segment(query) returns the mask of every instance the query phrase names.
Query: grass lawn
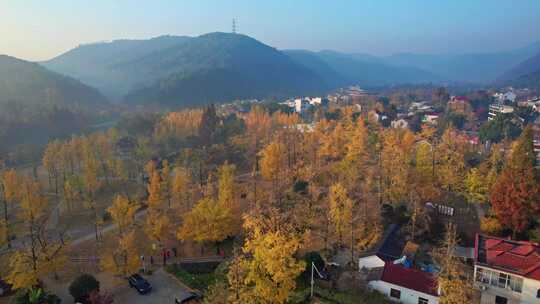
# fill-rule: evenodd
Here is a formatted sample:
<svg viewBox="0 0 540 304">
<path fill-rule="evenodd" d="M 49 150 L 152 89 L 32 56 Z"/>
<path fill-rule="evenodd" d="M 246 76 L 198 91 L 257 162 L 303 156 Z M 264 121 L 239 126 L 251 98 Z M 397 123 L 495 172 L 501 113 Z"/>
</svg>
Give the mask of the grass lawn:
<svg viewBox="0 0 540 304">
<path fill-rule="evenodd" d="M 207 273 L 192 273 L 188 272 L 177 265 L 173 264 L 166 267 L 166 271 L 172 274 L 184 283 L 191 288 L 196 289 L 202 292 L 205 292 L 209 286 L 213 285 L 218 279 L 219 275 L 215 272 Z"/>
</svg>

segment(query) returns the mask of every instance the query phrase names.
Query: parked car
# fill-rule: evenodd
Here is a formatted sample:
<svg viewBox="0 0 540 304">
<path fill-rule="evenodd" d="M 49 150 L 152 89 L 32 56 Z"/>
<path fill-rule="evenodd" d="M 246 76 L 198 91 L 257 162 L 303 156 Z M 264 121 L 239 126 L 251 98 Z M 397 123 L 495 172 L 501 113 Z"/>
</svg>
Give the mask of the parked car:
<svg viewBox="0 0 540 304">
<path fill-rule="evenodd" d="M 189 292 L 181 294 L 179 297 L 175 297 L 174 302 L 176 304 L 185 304 L 194 302 L 198 300 L 202 299 L 202 296 L 199 294 L 195 292 Z"/>
<path fill-rule="evenodd" d="M 6 296 L 14 292 L 13 291 L 11 288 L 11 285 L 7 283 L 1 279 L 0 280 L 0 297 Z"/>
<path fill-rule="evenodd" d="M 131 287 L 136 289 L 140 294 L 144 294 L 149 293 L 152 289 L 152 287 L 150 283 L 140 275 L 138 274 L 132 274 L 128 279 L 129 284 Z"/>
</svg>

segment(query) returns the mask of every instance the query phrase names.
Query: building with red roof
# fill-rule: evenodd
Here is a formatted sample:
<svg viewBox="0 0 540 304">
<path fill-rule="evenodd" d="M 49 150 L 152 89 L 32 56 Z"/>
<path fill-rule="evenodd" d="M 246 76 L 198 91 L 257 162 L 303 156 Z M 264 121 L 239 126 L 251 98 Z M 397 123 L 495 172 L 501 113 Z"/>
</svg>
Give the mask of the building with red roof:
<svg viewBox="0 0 540 304">
<path fill-rule="evenodd" d="M 437 281 L 435 276 L 431 273 L 426 272 L 419 269 L 408 267 L 402 264 L 396 264 L 393 262 L 386 262 L 381 275 L 379 279 L 370 281 L 367 286 L 371 289 L 379 291 L 390 299 L 397 302 L 408 304 L 435 304 L 439 303 L 439 294 Z"/>
<path fill-rule="evenodd" d="M 415 254 L 419 246 L 411 242 L 406 242 L 404 232 L 400 229 L 399 225 L 393 224 L 386 230 L 385 234 L 379 243 L 370 251 L 365 252 L 360 256 L 358 264 L 361 278 L 366 281 L 369 289 L 375 290 L 385 295 L 393 301 L 408 304 L 439 304 L 438 287 L 436 278 L 433 274 L 413 267 L 411 259 Z"/>
<path fill-rule="evenodd" d="M 513 240 L 482 235 L 477 235 L 475 245 L 475 267 L 474 276 L 475 284 L 482 292 L 481 303 L 511 304 L 514 303 L 540 303 L 540 245 L 536 243 Z"/>
</svg>

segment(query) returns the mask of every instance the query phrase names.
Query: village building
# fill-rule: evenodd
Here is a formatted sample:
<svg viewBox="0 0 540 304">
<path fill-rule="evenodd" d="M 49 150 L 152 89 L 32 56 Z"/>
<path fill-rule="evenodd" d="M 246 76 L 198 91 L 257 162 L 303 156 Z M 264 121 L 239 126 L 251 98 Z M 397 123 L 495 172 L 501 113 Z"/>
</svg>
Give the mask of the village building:
<svg viewBox="0 0 540 304">
<path fill-rule="evenodd" d="M 496 93 L 492 96 L 500 103 L 508 102 L 512 103 L 516 101 L 517 95 L 511 90 L 504 93 Z"/>
<path fill-rule="evenodd" d="M 514 108 L 512 106 L 506 105 L 499 103 L 494 103 L 489 106 L 488 120 L 493 120 L 497 115 L 502 114 L 512 113 L 514 112 Z"/>
<path fill-rule="evenodd" d="M 500 304 L 527 304 L 540 303 L 540 245 L 536 243 L 506 239 L 481 235 L 476 235 L 475 250 L 474 279 L 475 285 L 481 292 L 481 304 L 491 303 Z"/>
<path fill-rule="evenodd" d="M 465 96 L 452 96 L 450 101 L 448 102 L 447 106 L 450 111 L 457 113 L 463 114 L 467 114 L 472 112 L 472 108 L 469 102 L 469 99 Z"/>
<path fill-rule="evenodd" d="M 437 281 L 435 275 L 427 271 L 414 267 L 412 262 L 418 249 L 418 245 L 414 243 L 405 241 L 405 238 L 402 234 L 398 225 L 392 224 L 387 230 L 380 243 L 372 250 L 361 255 L 358 262 L 360 277 L 367 285 L 369 289 L 378 291 L 383 294 L 392 301 L 407 304 L 435 304 L 439 302 L 439 293 Z"/>
</svg>

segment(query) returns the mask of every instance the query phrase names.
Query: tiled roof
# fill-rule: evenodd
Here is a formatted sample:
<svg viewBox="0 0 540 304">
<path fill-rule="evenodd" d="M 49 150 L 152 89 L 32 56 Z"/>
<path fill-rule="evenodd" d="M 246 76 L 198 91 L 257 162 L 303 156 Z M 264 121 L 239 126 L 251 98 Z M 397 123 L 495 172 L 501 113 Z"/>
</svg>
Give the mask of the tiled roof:
<svg viewBox="0 0 540 304">
<path fill-rule="evenodd" d="M 536 280 L 540 280 L 540 245 L 536 243 L 520 241 L 513 241 L 509 239 L 505 239 L 481 235 L 477 235 L 475 247 L 475 259 L 477 263 L 483 264 L 488 266 Z"/>
<path fill-rule="evenodd" d="M 381 279 L 382 281 L 403 287 L 434 296 L 438 296 L 437 290 L 438 288 L 436 278 L 430 273 L 419 270 L 420 269 L 407 268 L 400 264 L 393 264 L 393 262 L 386 262 Z"/>
</svg>

